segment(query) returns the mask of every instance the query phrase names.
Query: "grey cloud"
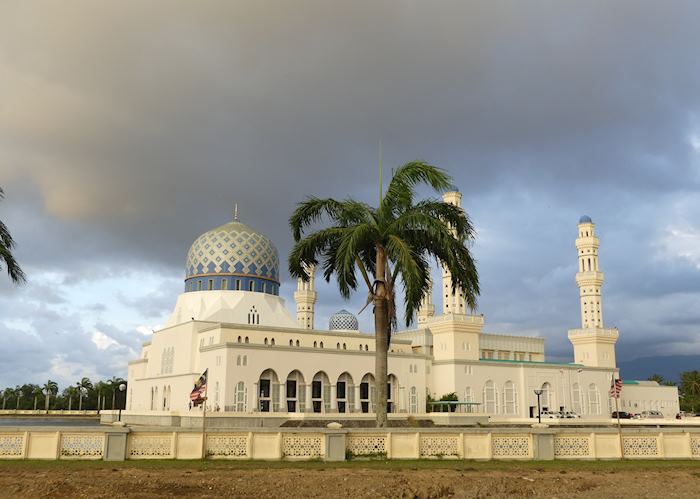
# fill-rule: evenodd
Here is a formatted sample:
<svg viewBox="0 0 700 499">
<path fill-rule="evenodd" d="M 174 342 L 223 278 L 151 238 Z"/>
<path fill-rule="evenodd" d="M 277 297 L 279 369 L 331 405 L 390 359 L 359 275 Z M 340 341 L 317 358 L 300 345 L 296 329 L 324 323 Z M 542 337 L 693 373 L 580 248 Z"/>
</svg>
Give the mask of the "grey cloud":
<svg viewBox="0 0 700 499">
<path fill-rule="evenodd" d="M 565 329 L 578 325 L 578 297 L 573 279 L 575 223 L 583 212 L 593 216 L 601 234 L 606 318 L 647 343 L 621 339 L 620 352 L 627 356 L 654 349 L 661 333 L 647 324 L 674 311 L 669 303 L 633 316 L 632 301 L 688 292 L 688 306 L 700 306 L 697 267 L 656 259 L 654 243 L 660 229 L 678 217 L 672 208 L 680 196 L 697 195 L 700 167 L 689 137 L 699 131 L 700 69 L 697 59 L 699 5 L 694 2 L 545 2 L 336 3 L 306 2 L 270 4 L 255 2 L 192 5 L 188 2 L 74 3 L 58 6 L 8 2 L 0 10 L 0 77 L 5 82 L 0 109 L 0 178 L 7 195 L 0 212 L 18 242 L 17 257 L 30 269 L 65 273 L 64 286 L 76 286 L 106 277 L 134 278 L 135 289 L 120 301 L 153 318 L 174 304 L 188 246 L 201 232 L 229 220 L 234 201 L 239 204 L 242 219 L 276 241 L 283 263 L 292 244 L 286 218 L 304 196 L 354 197 L 376 203 L 377 142 L 383 139 L 385 169 L 418 157 L 447 168 L 464 194 L 464 204 L 481 232 L 475 247 L 483 288 L 479 311 L 487 315 L 487 329 L 502 332 L 541 331 L 554 355 L 570 355 Z M 344 305 L 331 285 L 324 286 L 318 315 L 321 323 L 337 308 L 359 309 L 365 300 L 361 292 Z M 137 290 L 141 271 L 170 277 L 161 292 L 137 307 L 144 290 Z M 0 293 L 23 294 L 0 281 Z M 285 282 L 282 293 L 290 300 L 294 283 Z M 366 311 L 361 321 L 366 330 L 372 327 Z"/>
</svg>

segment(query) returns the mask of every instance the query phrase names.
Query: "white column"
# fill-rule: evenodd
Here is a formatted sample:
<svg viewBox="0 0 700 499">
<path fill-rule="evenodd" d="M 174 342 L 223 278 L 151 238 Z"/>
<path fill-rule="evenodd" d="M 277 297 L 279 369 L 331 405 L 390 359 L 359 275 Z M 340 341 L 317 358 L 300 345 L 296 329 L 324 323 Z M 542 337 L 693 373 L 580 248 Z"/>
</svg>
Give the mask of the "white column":
<svg viewBox="0 0 700 499">
<path fill-rule="evenodd" d="M 304 412 L 307 413 L 313 412 L 312 393 L 312 382 L 309 382 L 309 383 L 305 385 L 306 395 L 305 405 L 305 409 Z"/>
<path fill-rule="evenodd" d="M 330 397 L 330 411 L 334 413 L 338 413 L 337 404 L 337 389 L 335 384 L 331 384 L 330 386 L 331 390 Z"/>
</svg>

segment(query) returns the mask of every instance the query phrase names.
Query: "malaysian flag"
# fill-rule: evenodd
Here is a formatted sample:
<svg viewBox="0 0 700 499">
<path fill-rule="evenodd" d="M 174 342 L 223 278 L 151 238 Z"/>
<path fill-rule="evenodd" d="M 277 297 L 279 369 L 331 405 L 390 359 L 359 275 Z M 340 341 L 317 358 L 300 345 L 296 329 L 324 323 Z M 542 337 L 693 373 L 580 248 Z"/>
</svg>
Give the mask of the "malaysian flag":
<svg viewBox="0 0 700 499">
<path fill-rule="evenodd" d="M 623 385 L 622 379 L 615 379 L 613 378 L 611 382 L 611 387 L 609 392 L 610 396 L 611 397 L 616 399 L 619 398 L 622 389 L 622 385 Z"/>
<path fill-rule="evenodd" d="M 206 369 L 196 382 L 192 391 L 191 390 L 190 398 L 191 402 L 196 406 L 204 402 L 205 398 L 206 388 L 207 390 L 208 369 Z"/>
</svg>

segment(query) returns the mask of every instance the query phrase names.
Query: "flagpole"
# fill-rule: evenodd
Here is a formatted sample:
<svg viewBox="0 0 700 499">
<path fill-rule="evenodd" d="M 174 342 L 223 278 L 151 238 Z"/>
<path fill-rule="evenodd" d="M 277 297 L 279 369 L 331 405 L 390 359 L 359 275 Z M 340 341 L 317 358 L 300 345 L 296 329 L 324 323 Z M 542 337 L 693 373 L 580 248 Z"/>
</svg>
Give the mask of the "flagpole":
<svg viewBox="0 0 700 499">
<path fill-rule="evenodd" d="M 619 393 L 617 392 L 617 388 L 615 384 L 614 373 L 613 375 L 612 384 L 615 396 L 615 404 L 617 420 L 618 432 L 621 454 L 621 460 L 625 460 L 624 451 L 623 440 L 622 436 L 621 427 L 619 407 Z"/>
<path fill-rule="evenodd" d="M 203 408 L 202 431 L 202 460 L 206 459 L 206 436 L 205 432 L 206 412 L 207 401 L 208 383 L 208 368 L 207 371 L 207 378 L 205 382 L 205 390 L 203 402 Z"/>
</svg>

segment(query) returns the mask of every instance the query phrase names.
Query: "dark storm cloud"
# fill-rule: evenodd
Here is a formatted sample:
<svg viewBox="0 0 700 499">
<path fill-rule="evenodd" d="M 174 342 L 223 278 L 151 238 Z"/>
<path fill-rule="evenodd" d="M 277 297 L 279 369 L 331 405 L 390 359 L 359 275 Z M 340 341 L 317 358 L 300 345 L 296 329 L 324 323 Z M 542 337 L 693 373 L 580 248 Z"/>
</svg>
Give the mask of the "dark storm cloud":
<svg viewBox="0 0 700 499">
<path fill-rule="evenodd" d="M 480 305 L 491 331 L 545 334 L 553 353 L 569 351 L 565 330 L 578 324 L 578 298 L 573 279 L 575 223 L 583 212 L 592 216 L 602 236 L 601 262 L 607 274 L 605 316 L 619 326 L 627 319 L 631 338 L 643 338 L 649 350 L 666 340 L 648 323 L 673 309 L 634 310 L 634 317 L 622 317 L 626 300 L 690 292 L 690 305 L 699 306 L 698 267 L 688 260 L 680 270 L 672 247 L 658 256 L 664 228 L 684 220 L 697 228 L 698 205 L 678 203 L 697 194 L 700 177 L 693 137 L 700 133 L 699 5 L 695 2 L 304 2 L 7 2 L 0 9 L 0 179 L 7 195 L 0 213 L 18 241 L 17 256 L 30 270 L 65 273 L 65 286 L 76 286 L 105 277 L 132 276 L 136 284 L 143 270 L 180 280 L 187 248 L 201 232 L 229 220 L 234 202 L 239 204 L 242 220 L 273 238 L 284 261 L 292 242 L 286 221 L 295 204 L 308 195 L 355 198 L 376 202 L 377 144 L 382 138 L 386 169 L 417 157 L 449 169 L 480 232 L 476 247 L 483 289 Z M 321 310 L 323 318 L 344 305 L 328 286 Z M 157 297 L 140 308 L 147 315 L 158 314 L 167 298 Z M 136 290 L 121 302 L 136 304 L 143 292 Z M 282 292 L 290 299 L 294 283 L 286 282 Z M 634 340 L 634 353 L 644 350 Z M 361 307 L 362 295 L 351 303 Z"/>
</svg>

